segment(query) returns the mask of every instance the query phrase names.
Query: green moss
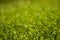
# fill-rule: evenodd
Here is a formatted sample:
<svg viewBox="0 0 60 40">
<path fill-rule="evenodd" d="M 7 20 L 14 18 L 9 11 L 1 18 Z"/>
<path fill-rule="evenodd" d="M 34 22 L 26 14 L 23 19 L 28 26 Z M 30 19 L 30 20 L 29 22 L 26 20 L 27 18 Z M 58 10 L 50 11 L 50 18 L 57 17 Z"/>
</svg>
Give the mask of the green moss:
<svg viewBox="0 0 60 40">
<path fill-rule="evenodd" d="M 2 4 L 0 8 L 0 38 L 1 40 L 57 40 L 58 34 L 57 33 L 59 32 L 57 30 L 60 25 L 59 24 L 60 23 L 59 16 L 58 16 L 58 11 L 57 10 L 59 9 L 56 6 L 50 6 L 50 7 L 49 6 L 42 6 L 42 4 L 35 5 L 34 3 L 30 4 L 29 5 L 25 2 L 23 4 L 20 3 L 20 4 L 17 3 L 17 6 L 11 3 L 11 4 Z M 4 6 L 2 7 L 2 5 Z M 13 5 L 14 5 L 14 6 Z M 59 20 L 59 21 L 58 21 Z M 59 22 L 59 23 L 58 23 Z"/>
</svg>

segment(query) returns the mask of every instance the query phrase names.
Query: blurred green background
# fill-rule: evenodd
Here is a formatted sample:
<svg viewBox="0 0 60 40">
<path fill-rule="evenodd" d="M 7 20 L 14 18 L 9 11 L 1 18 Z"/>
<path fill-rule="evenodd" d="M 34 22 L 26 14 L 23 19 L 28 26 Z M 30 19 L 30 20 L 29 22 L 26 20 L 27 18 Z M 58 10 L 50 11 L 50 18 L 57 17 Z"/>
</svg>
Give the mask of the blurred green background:
<svg viewBox="0 0 60 40">
<path fill-rule="evenodd" d="M 60 0 L 0 0 L 0 40 L 60 40 Z"/>
</svg>

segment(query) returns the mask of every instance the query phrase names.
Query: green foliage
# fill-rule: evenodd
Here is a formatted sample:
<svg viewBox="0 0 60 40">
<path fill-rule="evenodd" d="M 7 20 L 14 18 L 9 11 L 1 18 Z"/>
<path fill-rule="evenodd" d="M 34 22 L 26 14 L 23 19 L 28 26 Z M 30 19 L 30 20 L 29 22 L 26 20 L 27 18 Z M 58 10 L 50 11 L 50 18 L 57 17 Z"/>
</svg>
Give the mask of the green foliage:
<svg viewBox="0 0 60 40">
<path fill-rule="evenodd" d="M 15 7 L 12 5 L 9 4 L 8 6 L 6 3 L 5 6 L 3 8 L 0 8 L 0 40 L 56 40 L 57 39 L 57 29 L 58 29 L 58 25 L 60 26 L 58 23 L 58 19 L 60 24 L 60 20 L 58 15 L 58 10 L 57 7 L 53 6 L 52 7 L 51 6 L 49 7 L 49 6 L 46 7 L 46 6 L 43 6 L 41 5 L 39 6 L 39 4 L 38 5 L 32 4 L 32 5 L 30 4 L 28 5 L 28 4 L 25 4 L 23 3 L 23 4 L 19 4 Z M 10 5 L 10 6 L 9 5 Z"/>
</svg>

